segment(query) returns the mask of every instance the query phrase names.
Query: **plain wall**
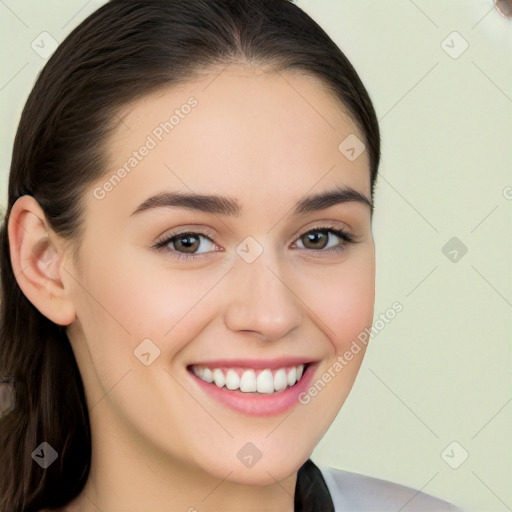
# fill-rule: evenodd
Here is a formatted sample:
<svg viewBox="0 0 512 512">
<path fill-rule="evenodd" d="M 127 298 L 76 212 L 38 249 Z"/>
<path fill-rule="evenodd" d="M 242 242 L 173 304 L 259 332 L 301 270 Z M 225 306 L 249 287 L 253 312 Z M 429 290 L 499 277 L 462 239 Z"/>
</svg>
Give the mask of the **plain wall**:
<svg viewBox="0 0 512 512">
<path fill-rule="evenodd" d="M 382 130 L 382 162 L 376 190 L 373 229 L 377 252 L 377 289 L 375 321 L 398 301 L 404 308 L 373 337 L 356 383 L 339 415 L 313 454 L 316 463 L 362 473 L 408 485 L 445 499 L 474 512 L 512 510 L 512 384 L 511 369 L 512 285 L 511 280 L 512 134 L 512 23 L 499 15 L 489 0 L 428 1 L 424 0 L 298 0 L 299 4 L 326 30 L 354 64 L 374 102 Z M 103 1 L 69 0 L 7 0 L 0 5 L 3 52 L 0 84 L 1 132 L 0 204 L 5 207 L 7 179 L 13 140 L 20 114 L 37 74 L 46 61 L 30 46 L 47 31 L 58 43 Z"/>
</svg>

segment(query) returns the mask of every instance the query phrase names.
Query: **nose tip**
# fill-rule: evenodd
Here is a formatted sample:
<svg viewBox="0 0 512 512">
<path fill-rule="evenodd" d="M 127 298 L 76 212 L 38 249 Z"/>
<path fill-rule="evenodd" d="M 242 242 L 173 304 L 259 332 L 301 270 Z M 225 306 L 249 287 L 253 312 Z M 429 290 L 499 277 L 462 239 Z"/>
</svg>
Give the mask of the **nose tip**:
<svg viewBox="0 0 512 512">
<path fill-rule="evenodd" d="M 281 272 L 270 268 L 268 258 L 261 256 L 250 264 L 239 260 L 240 266 L 233 274 L 230 282 L 233 287 L 229 294 L 229 300 L 225 314 L 225 322 L 228 328 L 234 332 L 238 331 L 251 332 L 257 335 L 262 340 L 274 340 L 282 338 L 300 325 L 302 318 L 301 302 L 293 292 Z"/>
</svg>

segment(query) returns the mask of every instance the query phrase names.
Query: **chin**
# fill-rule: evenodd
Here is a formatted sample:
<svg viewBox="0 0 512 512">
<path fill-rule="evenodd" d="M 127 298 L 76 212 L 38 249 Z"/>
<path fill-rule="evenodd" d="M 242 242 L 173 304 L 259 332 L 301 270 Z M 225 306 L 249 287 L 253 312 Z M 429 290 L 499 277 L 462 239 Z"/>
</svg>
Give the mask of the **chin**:
<svg viewBox="0 0 512 512">
<path fill-rule="evenodd" d="M 235 484 L 263 486 L 275 484 L 277 481 L 281 481 L 295 474 L 309 457 L 310 454 L 295 450 L 291 454 L 276 450 L 274 453 L 262 452 L 261 458 L 256 461 L 247 461 L 245 465 L 237 458 L 228 460 L 222 460 L 212 461 L 205 466 L 205 459 L 201 460 L 203 469 L 215 478 L 228 481 Z M 245 458 L 241 454 L 240 458 Z"/>
</svg>

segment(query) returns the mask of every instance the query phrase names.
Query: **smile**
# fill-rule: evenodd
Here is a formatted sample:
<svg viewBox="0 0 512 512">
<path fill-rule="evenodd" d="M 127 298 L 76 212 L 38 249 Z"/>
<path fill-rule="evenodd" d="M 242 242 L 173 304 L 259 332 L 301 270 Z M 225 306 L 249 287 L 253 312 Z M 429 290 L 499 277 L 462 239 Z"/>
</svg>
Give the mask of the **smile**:
<svg viewBox="0 0 512 512">
<path fill-rule="evenodd" d="M 300 403 L 298 398 L 310 385 L 317 367 L 319 363 L 295 358 L 286 360 L 251 361 L 247 360 L 197 363 L 187 366 L 188 372 L 199 392 L 204 393 L 208 400 L 213 399 L 218 405 L 249 416 L 274 416 L 285 412 Z"/>
<path fill-rule="evenodd" d="M 295 385 L 302 377 L 305 365 L 301 364 L 296 366 L 284 367 L 273 370 L 268 368 L 264 369 L 244 369 L 239 367 L 227 368 L 211 368 L 204 366 L 192 366 L 193 373 L 200 379 L 205 382 L 214 384 L 219 388 L 225 388 L 231 391 L 239 390 L 244 393 L 272 394 L 281 392 Z"/>
</svg>

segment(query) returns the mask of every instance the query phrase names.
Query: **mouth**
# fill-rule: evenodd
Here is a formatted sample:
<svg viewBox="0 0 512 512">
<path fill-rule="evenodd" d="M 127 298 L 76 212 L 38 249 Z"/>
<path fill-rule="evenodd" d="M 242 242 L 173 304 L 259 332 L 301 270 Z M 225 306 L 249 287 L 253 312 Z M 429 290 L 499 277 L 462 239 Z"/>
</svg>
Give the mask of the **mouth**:
<svg viewBox="0 0 512 512">
<path fill-rule="evenodd" d="M 299 395 L 305 391 L 312 380 L 317 362 L 296 360 L 279 362 L 271 361 L 236 361 L 212 362 L 188 365 L 187 370 L 197 387 L 220 404 L 240 413 L 253 416 L 273 416 L 284 412 L 297 404 Z"/>
<path fill-rule="evenodd" d="M 282 392 L 296 385 L 301 379 L 308 364 L 309 363 L 292 366 L 286 366 L 275 369 L 266 368 L 264 369 L 236 367 L 210 367 L 202 365 L 192 365 L 188 368 L 194 375 L 204 382 L 214 385 L 221 389 L 226 389 L 232 391 L 238 391 L 242 393 L 263 394 L 268 395 Z"/>
</svg>

